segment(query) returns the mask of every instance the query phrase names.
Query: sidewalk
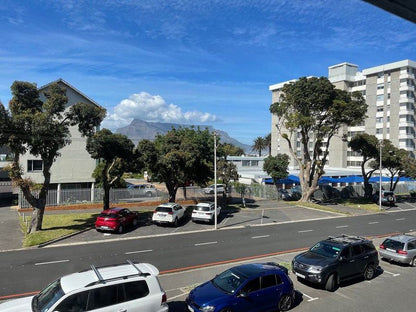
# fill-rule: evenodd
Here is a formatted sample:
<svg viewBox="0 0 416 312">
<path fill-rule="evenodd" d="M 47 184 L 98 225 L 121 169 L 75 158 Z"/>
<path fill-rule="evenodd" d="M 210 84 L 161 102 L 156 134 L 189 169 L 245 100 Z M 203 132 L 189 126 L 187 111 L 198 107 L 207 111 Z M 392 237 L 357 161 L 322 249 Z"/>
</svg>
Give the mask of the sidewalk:
<svg viewBox="0 0 416 312">
<path fill-rule="evenodd" d="M 0 246 L 0 251 L 6 250 L 17 249 L 22 248 L 22 242 L 24 235 L 21 229 L 19 222 L 19 216 L 17 211 L 17 207 L 11 206 L 13 207 L 0 207 L 0 234 L 2 238 Z"/>
</svg>

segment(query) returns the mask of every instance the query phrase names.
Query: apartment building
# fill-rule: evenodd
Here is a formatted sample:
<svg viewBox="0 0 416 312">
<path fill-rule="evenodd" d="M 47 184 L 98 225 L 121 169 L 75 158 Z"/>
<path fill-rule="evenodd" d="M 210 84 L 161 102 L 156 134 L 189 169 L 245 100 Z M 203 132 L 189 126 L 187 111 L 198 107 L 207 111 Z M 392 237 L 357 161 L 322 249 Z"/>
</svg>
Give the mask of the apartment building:
<svg viewBox="0 0 416 312">
<path fill-rule="evenodd" d="M 403 60 L 366 69 L 359 71 L 358 65 L 347 63 L 338 64 L 329 67 L 328 78 L 336 88 L 351 91 L 361 91 L 368 105 L 367 117 L 363 123 L 354 127 L 346 127 L 340 130 L 340 134 L 331 140 L 330 151 L 328 162 L 328 167 L 337 168 L 356 168 L 360 166 L 361 156 L 348 149 L 347 143 L 341 139 L 343 135 L 347 135 L 348 139 L 359 133 L 366 133 L 374 135 L 379 139 L 389 139 L 396 147 L 405 149 L 414 154 L 415 150 L 415 90 L 416 62 L 409 60 Z M 277 116 L 272 115 L 271 131 L 272 135 L 272 155 L 279 153 L 289 154 L 287 142 L 282 138 L 275 125 L 279 122 Z M 283 86 L 291 81 L 270 85 L 269 89 L 272 93 L 272 102 L 278 101 Z M 292 144 L 300 155 L 301 151 L 300 137 L 294 136 Z M 296 167 L 293 158 L 290 165 Z"/>
</svg>

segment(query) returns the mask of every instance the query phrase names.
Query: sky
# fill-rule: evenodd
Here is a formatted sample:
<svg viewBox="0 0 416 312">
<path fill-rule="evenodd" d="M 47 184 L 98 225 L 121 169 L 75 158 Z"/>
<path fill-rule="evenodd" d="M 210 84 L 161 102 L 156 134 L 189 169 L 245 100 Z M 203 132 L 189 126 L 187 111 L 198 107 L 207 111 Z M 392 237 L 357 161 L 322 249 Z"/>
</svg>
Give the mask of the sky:
<svg viewBox="0 0 416 312">
<path fill-rule="evenodd" d="M 243 143 L 252 145 L 256 137 L 269 135 L 271 128 L 271 117 L 269 110 L 271 103 L 270 85 L 305 76 L 327 76 L 329 66 L 345 62 L 356 64 L 360 70 L 406 59 L 416 60 L 416 25 L 360 0 L 107 0 L 1 0 L 0 8 L 0 100 L 6 107 L 11 98 L 10 87 L 15 80 L 34 82 L 40 86 L 61 78 L 108 110 L 102 126 L 113 131 L 128 124 L 135 118 L 147 121 L 207 125 L 223 131 Z"/>
</svg>

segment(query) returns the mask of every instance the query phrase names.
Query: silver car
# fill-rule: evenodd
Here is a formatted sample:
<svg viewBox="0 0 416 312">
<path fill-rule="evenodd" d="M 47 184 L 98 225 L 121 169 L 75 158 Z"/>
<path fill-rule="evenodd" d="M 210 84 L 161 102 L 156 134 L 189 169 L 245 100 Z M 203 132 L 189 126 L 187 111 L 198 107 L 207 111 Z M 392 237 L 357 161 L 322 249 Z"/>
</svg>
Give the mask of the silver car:
<svg viewBox="0 0 416 312">
<path fill-rule="evenodd" d="M 411 265 L 412 266 L 416 266 L 416 236 L 411 235 L 407 234 L 400 234 L 402 235 L 397 235 L 386 238 L 383 242 L 379 247 L 379 251 L 380 257 L 389 260 Z"/>
</svg>

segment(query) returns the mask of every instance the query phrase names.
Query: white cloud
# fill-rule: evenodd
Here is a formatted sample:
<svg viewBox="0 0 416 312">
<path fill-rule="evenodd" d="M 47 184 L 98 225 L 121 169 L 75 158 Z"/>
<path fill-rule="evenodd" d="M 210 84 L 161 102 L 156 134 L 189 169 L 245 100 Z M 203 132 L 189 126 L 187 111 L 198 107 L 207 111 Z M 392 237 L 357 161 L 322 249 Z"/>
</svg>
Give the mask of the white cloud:
<svg viewBox="0 0 416 312">
<path fill-rule="evenodd" d="M 216 116 L 206 112 L 190 111 L 183 112 L 181 108 L 174 104 L 168 104 L 160 95 L 152 95 L 145 92 L 140 93 L 132 94 L 129 98 L 123 100 L 114 108 L 113 113 L 109 113 L 103 123 L 103 127 L 108 128 L 113 130 L 130 124 L 133 119 L 139 119 L 151 122 L 182 123 L 188 124 L 191 123 L 198 124 L 218 121 Z"/>
</svg>

